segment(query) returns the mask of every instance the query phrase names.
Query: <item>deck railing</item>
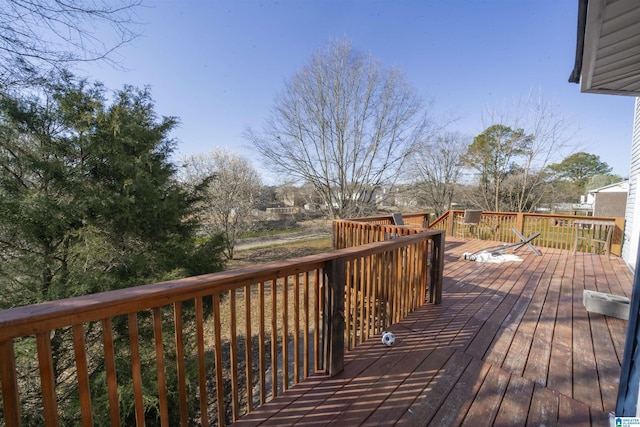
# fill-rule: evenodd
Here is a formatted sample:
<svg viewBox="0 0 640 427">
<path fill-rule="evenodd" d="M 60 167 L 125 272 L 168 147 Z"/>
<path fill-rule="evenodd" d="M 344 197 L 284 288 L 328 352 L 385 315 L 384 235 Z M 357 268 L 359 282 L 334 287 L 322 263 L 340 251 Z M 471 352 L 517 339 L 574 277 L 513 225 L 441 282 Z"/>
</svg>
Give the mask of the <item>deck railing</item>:
<svg viewBox="0 0 640 427">
<path fill-rule="evenodd" d="M 419 234 L 429 236 L 428 245 L 424 250 L 427 255 L 425 259 L 429 264 L 429 271 L 431 276 L 428 281 L 430 285 L 428 290 L 429 302 L 439 304 L 442 296 L 442 273 L 444 266 L 444 231 L 432 229 L 422 228 L 422 224 L 428 219 L 428 215 L 417 214 L 409 216 L 403 215 L 403 219 L 406 225 L 400 226 L 390 224 L 391 220 L 387 221 L 387 217 L 373 217 L 372 222 L 366 222 L 362 219 L 348 220 L 333 220 L 333 243 L 334 249 L 342 249 L 391 240 L 403 236 Z M 402 281 L 402 277 L 395 278 L 391 281 Z"/>
<path fill-rule="evenodd" d="M 589 242 L 605 240 L 607 231 L 603 223 L 616 223 L 611 238 L 611 254 L 620 256 L 621 252 L 624 223 L 624 218 L 592 217 L 569 215 L 526 213 L 484 212 L 478 227 L 480 238 L 484 239 L 508 243 L 518 243 L 521 239 L 513 232 L 514 228 L 527 237 L 539 231 L 540 235 L 534 242 L 537 246 L 571 250 L 574 248 L 576 232 L 580 238 L 580 244 L 575 247 L 576 251 L 604 253 L 604 246 L 600 244 L 596 245 Z M 453 210 L 446 213 L 429 225 L 434 229 L 445 230 L 449 236 L 457 236 L 456 224 L 463 218 L 464 210 Z M 582 221 L 586 219 L 593 220 L 593 225 L 589 226 L 574 224 L 576 220 Z"/>
<path fill-rule="evenodd" d="M 43 424 L 49 426 L 65 424 L 93 425 L 100 423 L 145 425 L 145 421 L 160 425 L 225 424 L 241 417 L 314 373 L 337 374 L 342 368 L 344 353 L 399 320 L 426 300 L 441 301 L 443 231 L 385 230 L 389 239 L 287 261 L 33 305 L 0 311 L 0 372 L 2 407 L 0 425 Z M 78 397 L 73 411 L 62 413 L 61 403 L 70 395 Z M 103 407 L 97 408 L 95 402 L 97 392 L 109 397 Z M 32 417 L 35 407 L 40 420 L 23 420 L 27 406 Z M 133 405 L 131 418 L 124 418 L 123 403 Z M 78 384 L 73 394 L 62 388 L 63 384 Z M 148 400 L 153 400 L 156 411 L 148 411 Z M 132 384 L 129 391 L 122 386 L 125 378 Z M 28 347 L 33 349 L 28 357 L 23 354 Z M 70 361 L 62 371 L 60 361 Z M 38 389 L 36 396 L 26 394 Z"/>
<path fill-rule="evenodd" d="M 430 219 L 431 215 L 428 213 L 411 213 L 409 214 L 403 213 L 402 217 L 404 224 L 411 227 L 424 228 L 429 228 Z M 394 225 L 393 215 L 380 215 L 374 216 L 348 219 L 347 222 L 353 222 L 364 223 L 374 225 Z"/>
</svg>

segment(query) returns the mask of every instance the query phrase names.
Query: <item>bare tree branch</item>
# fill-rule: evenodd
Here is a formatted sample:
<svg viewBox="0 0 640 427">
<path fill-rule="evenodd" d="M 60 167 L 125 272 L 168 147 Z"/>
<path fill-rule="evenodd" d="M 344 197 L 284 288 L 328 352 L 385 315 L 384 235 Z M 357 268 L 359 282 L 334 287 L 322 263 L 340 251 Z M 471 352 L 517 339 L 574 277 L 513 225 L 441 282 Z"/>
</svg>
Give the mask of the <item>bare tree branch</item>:
<svg viewBox="0 0 640 427">
<path fill-rule="evenodd" d="M 75 1 L 51 0 L 0 0 L 0 87 L 30 82 L 39 76 L 52 70 L 64 68 L 73 63 L 92 61 L 105 61 L 113 65 L 118 65 L 112 58 L 113 52 L 123 45 L 130 42 L 140 35 L 132 29 L 137 25 L 134 16 L 135 9 L 142 5 L 142 0 L 79 0 Z"/>
<path fill-rule="evenodd" d="M 428 207 L 432 208 L 438 217 L 451 208 L 453 199 L 461 177 L 463 168 L 461 158 L 472 138 L 458 133 L 448 132 L 439 136 L 432 141 L 426 141 L 413 157 L 408 170 L 412 177 L 417 183 L 416 194 Z"/>
<path fill-rule="evenodd" d="M 486 199 L 478 204 L 485 209 L 489 209 L 520 212 L 532 210 L 545 197 L 548 187 L 544 170 L 553 162 L 561 158 L 570 146 L 570 142 L 575 133 L 575 127 L 571 120 L 559 113 L 557 106 L 548 100 L 539 92 L 532 91 L 527 97 L 517 99 L 511 104 L 489 110 L 483 118 L 487 131 L 491 129 L 508 129 L 522 134 L 523 140 L 494 137 L 493 160 L 498 163 L 488 164 L 491 179 L 481 173 L 480 180 L 483 187 L 479 192 Z M 483 166 L 476 157 L 475 168 Z"/>
</svg>

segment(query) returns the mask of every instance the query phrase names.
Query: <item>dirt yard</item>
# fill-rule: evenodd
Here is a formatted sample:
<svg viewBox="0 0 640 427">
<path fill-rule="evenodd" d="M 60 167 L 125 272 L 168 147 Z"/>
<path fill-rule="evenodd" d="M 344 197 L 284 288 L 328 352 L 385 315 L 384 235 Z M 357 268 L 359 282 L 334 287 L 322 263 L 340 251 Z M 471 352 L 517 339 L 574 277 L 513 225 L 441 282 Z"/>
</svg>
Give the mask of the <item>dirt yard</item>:
<svg viewBox="0 0 640 427">
<path fill-rule="evenodd" d="M 296 241 L 282 241 L 278 243 L 274 242 L 267 246 L 241 250 L 237 250 L 233 260 L 227 263 L 227 270 L 259 264 L 295 258 L 327 251 L 332 249 L 332 240 L 330 236 L 324 236 Z"/>
<path fill-rule="evenodd" d="M 268 236 L 263 238 L 242 240 L 237 243 L 233 260 L 227 263 L 227 270 L 276 261 L 284 260 L 324 252 L 332 249 L 331 222 L 317 220 L 301 223 L 302 230 L 296 233 Z"/>
</svg>

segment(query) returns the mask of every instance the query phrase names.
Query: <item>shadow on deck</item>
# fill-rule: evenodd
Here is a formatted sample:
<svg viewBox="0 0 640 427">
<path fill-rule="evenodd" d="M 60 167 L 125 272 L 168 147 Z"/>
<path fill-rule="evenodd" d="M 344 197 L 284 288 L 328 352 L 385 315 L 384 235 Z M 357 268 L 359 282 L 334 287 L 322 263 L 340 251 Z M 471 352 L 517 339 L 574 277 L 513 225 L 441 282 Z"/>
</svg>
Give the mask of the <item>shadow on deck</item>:
<svg viewBox="0 0 640 427">
<path fill-rule="evenodd" d="M 627 321 L 587 312 L 582 303 L 583 290 L 587 289 L 631 297 L 632 274 L 620 258 L 581 253 L 571 255 L 571 251 L 543 248 L 540 258 L 523 247 L 518 253 L 524 261 L 498 264 L 472 262 L 463 259 L 462 254 L 486 247 L 487 242 L 451 238 L 447 240 L 442 305 L 426 304 L 390 329 L 397 337 L 394 347 L 383 347 L 378 335 L 347 354 L 344 372 L 334 377 L 314 376 L 239 421 L 238 425 L 432 425 L 437 426 L 480 425 L 608 425 L 608 414 L 614 410 Z"/>
</svg>

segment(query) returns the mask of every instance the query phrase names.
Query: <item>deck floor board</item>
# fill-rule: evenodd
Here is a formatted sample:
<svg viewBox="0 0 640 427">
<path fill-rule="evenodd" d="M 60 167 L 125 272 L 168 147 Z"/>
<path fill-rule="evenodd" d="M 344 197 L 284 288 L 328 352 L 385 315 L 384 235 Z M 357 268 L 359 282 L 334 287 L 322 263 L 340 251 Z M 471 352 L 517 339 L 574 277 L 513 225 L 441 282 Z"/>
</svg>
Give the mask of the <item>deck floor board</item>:
<svg viewBox="0 0 640 427">
<path fill-rule="evenodd" d="M 540 248 L 543 256 L 537 256 L 524 248 L 517 253 L 524 261 L 499 264 L 473 262 L 463 258 L 463 254 L 491 245 L 475 239 L 447 239 L 442 305 L 426 304 L 389 329 L 397 336 L 394 347 L 383 347 L 377 335 L 349 352 L 345 358 L 345 370 L 335 377 L 313 376 L 240 420 L 238 425 L 365 426 L 397 425 L 410 426 L 444 425 L 448 426 L 603 425 L 614 408 L 627 321 L 587 312 L 582 303 L 583 289 L 589 289 L 630 297 L 633 276 L 620 258 L 581 253 L 572 256 L 568 250 Z"/>
</svg>

